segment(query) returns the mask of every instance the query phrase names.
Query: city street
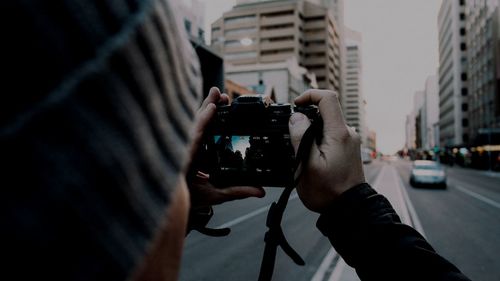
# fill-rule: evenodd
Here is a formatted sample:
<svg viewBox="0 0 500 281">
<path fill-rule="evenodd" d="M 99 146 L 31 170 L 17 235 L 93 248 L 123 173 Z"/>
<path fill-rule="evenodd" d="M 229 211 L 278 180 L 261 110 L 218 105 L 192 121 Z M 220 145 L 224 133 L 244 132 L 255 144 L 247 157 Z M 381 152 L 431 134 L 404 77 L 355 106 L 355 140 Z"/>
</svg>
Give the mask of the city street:
<svg viewBox="0 0 500 281">
<path fill-rule="evenodd" d="M 399 213 L 403 221 L 413 226 L 424 234 L 436 250 L 454 263 L 473 280 L 500 280 L 500 270 L 498 262 L 500 249 L 500 177 L 496 174 L 459 168 L 448 168 L 448 190 L 438 190 L 410 187 L 408 181 L 412 162 L 402 160 L 394 161 L 376 161 L 365 166 L 365 174 L 368 182 L 380 192 L 386 195 Z M 268 207 L 279 195 L 281 190 L 277 188 L 268 188 L 266 197 L 262 199 L 250 199 L 228 203 L 224 205 L 215 207 L 215 214 L 209 225 L 213 227 L 231 227 L 232 231 L 228 237 L 217 238 L 204 236 L 196 232 L 189 234 L 185 245 L 180 280 L 257 280 L 264 245 L 263 237 L 266 230 L 265 223 Z M 318 216 L 307 210 L 296 196 L 292 195 L 285 216 L 283 224 L 285 233 L 290 243 L 306 261 L 305 267 L 297 266 L 279 250 L 273 280 L 358 280 L 353 270 L 346 265 L 331 248 L 327 239 L 320 234 L 315 225 Z"/>
</svg>

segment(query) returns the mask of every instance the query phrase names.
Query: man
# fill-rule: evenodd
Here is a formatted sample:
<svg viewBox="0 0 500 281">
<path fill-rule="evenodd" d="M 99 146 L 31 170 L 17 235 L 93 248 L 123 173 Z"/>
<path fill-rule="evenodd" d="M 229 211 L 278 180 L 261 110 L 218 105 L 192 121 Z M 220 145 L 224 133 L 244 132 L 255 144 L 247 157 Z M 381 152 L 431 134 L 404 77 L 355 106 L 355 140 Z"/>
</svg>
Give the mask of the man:
<svg viewBox="0 0 500 281">
<path fill-rule="evenodd" d="M 236 187 L 217 189 L 210 184 L 208 175 L 198 173 L 186 180 L 186 175 L 204 129 L 215 112 L 215 104 L 227 102 L 227 97 L 214 88 L 198 110 L 201 99 L 199 66 L 180 24 L 175 19 L 175 10 L 170 2 L 153 0 L 51 1 L 2 1 L 4 46 L 2 61 L 7 74 L 0 106 L 0 142 L 3 184 L 0 192 L 3 279 L 22 280 L 176 280 L 188 221 L 188 210 L 252 196 L 261 198 L 265 193 L 260 187 Z M 309 161 L 297 190 L 300 198 L 306 207 L 322 214 L 317 225 L 348 263 L 355 267 L 363 280 L 467 280 L 456 268 L 438 255 L 416 231 L 402 224 L 386 199 L 371 189 L 365 182 L 359 152 L 359 138 L 344 122 L 336 93 L 312 90 L 303 94 L 295 102 L 300 105 L 317 104 L 324 120 L 323 142 L 312 146 Z M 302 114 L 294 114 L 290 120 L 290 132 L 295 150 L 309 122 Z"/>
</svg>

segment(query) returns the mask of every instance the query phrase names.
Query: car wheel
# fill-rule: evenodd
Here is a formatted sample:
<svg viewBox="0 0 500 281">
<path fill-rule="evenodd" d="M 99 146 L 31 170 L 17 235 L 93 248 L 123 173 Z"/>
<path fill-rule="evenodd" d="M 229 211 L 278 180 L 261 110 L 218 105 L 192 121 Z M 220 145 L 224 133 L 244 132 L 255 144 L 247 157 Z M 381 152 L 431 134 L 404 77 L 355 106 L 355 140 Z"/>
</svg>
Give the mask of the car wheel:
<svg viewBox="0 0 500 281">
<path fill-rule="evenodd" d="M 410 178 L 410 184 L 412 187 L 416 187 L 416 184 L 413 178 Z"/>
</svg>

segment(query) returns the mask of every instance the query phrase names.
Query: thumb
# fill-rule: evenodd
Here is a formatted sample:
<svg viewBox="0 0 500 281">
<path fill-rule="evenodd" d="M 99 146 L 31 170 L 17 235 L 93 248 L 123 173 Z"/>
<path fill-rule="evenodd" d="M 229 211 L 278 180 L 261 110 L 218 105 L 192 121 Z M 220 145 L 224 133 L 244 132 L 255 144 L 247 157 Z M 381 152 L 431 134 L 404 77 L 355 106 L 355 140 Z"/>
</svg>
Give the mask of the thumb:
<svg viewBox="0 0 500 281">
<path fill-rule="evenodd" d="M 302 137 L 307 129 L 308 129 L 311 123 L 308 117 L 301 113 L 295 113 L 290 117 L 289 124 L 289 128 L 291 140 L 292 145 L 296 154 L 301 141 Z"/>
</svg>

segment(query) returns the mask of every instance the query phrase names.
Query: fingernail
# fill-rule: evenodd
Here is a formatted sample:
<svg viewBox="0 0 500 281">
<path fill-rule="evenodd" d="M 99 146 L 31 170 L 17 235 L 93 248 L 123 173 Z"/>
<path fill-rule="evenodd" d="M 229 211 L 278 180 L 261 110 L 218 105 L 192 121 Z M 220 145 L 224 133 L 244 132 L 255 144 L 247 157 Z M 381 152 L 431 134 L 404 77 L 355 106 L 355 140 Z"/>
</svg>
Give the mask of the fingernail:
<svg viewBox="0 0 500 281">
<path fill-rule="evenodd" d="M 294 113 L 291 117 L 289 122 L 290 122 L 291 125 L 295 125 L 294 124 L 303 120 L 304 120 L 304 115 L 302 114 Z"/>
<path fill-rule="evenodd" d="M 207 110 L 208 110 L 212 111 L 216 109 L 216 105 L 213 103 L 211 103 L 207 105 Z"/>
<path fill-rule="evenodd" d="M 209 92 L 209 94 L 212 94 L 220 90 L 216 87 L 212 87 Z"/>
</svg>

